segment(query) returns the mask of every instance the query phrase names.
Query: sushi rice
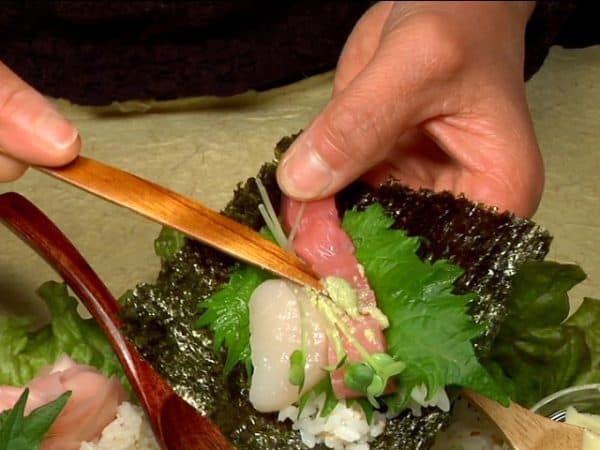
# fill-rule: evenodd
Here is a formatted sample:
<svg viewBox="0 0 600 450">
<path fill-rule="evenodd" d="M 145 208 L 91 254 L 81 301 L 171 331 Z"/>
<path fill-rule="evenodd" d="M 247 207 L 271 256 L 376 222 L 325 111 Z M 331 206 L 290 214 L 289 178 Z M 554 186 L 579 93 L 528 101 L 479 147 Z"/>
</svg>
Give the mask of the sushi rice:
<svg viewBox="0 0 600 450">
<path fill-rule="evenodd" d="M 300 432 L 303 443 L 309 448 L 313 448 L 316 444 L 323 443 L 329 448 L 336 450 L 368 450 L 370 442 L 384 432 L 386 419 L 384 414 L 375 411 L 370 425 L 361 408 L 356 404 L 348 407 L 345 402 L 339 402 L 328 416 L 320 418 L 320 413 L 325 401 L 325 394 L 321 394 L 309 401 L 298 416 L 298 407 L 292 405 L 280 411 L 278 417 L 279 421 L 292 420 L 292 427 Z"/>
<path fill-rule="evenodd" d="M 298 407 L 292 405 L 280 411 L 278 417 L 280 421 L 291 420 L 293 429 L 299 431 L 303 442 L 308 448 L 312 448 L 317 444 L 323 443 L 327 447 L 336 450 L 369 450 L 371 442 L 384 432 L 386 421 L 393 418 L 375 410 L 370 424 L 361 407 L 355 403 L 349 406 L 343 401 L 338 402 L 333 411 L 325 417 L 319 416 L 325 401 L 325 394 L 321 394 L 308 402 L 298 416 Z M 414 414 L 420 415 L 422 406 L 437 406 L 446 411 L 449 410 L 450 404 L 445 390 L 441 390 L 432 400 L 426 401 L 427 391 L 425 386 L 413 389 L 411 407 Z"/>
<path fill-rule="evenodd" d="M 124 402 L 118 407 L 116 418 L 109 424 L 104 429 L 98 441 L 94 442 L 83 442 L 79 450 L 161 450 L 155 439 L 149 422 L 142 408 L 129 402 Z"/>
<path fill-rule="evenodd" d="M 306 447 L 311 448 L 320 443 L 324 443 L 327 447 L 338 450 L 368 450 L 370 442 L 376 439 L 384 430 L 387 417 L 376 411 L 370 426 L 359 406 L 348 407 L 341 402 L 327 418 L 318 417 L 325 398 L 321 396 L 310 400 L 298 418 L 298 410 L 296 406 L 290 406 L 279 412 L 279 420 L 283 421 L 290 420 L 294 429 L 298 430 Z M 450 426 L 439 434 L 436 442 L 431 450 L 510 450 L 509 446 L 503 442 L 499 432 L 486 418 L 482 416 L 464 400 L 458 400 L 455 406 Z M 125 401 L 119 406 L 116 419 L 105 428 L 100 439 L 96 442 L 82 444 L 79 450 L 159 450 L 159 446 L 155 440 L 149 423 L 142 409 L 138 406 Z"/>
</svg>

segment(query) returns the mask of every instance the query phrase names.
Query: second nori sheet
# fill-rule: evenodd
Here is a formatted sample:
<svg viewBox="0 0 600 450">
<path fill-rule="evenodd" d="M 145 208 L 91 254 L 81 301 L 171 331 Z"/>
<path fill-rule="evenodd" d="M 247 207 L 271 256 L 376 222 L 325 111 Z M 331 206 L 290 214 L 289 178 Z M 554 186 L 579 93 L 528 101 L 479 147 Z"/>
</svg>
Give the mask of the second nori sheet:
<svg viewBox="0 0 600 450">
<path fill-rule="evenodd" d="M 276 421 L 274 416 L 255 413 L 247 399 L 247 384 L 243 372 L 237 371 L 225 381 L 222 375 L 223 355 L 213 352 L 210 332 L 193 328 L 197 315 L 197 304 L 226 282 L 229 270 L 234 263 L 232 259 L 195 241 L 187 240 L 183 249 L 163 265 L 155 285 L 141 284 L 123 299 L 123 317 L 127 333 L 143 354 L 173 385 L 180 394 L 210 417 L 239 449 L 304 449 L 297 432 Z M 472 305 L 473 320 L 486 325 L 486 331 L 476 344 L 479 354 L 484 356 L 506 315 L 506 299 L 512 275 L 526 259 L 543 259 L 548 250 L 551 238 L 548 233 L 530 221 L 493 211 L 447 193 L 418 192 L 396 184 L 389 183 L 377 189 L 355 184 L 338 195 L 337 200 L 341 211 L 354 207 L 361 209 L 374 202 L 380 202 L 395 219 L 395 226 L 423 239 L 422 254 L 424 258 L 447 259 L 463 268 L 464 274 L 455 284 L 457 292 L 473 291 L 478 295 Z M 399 417 L 388 422 L 384 435 L 370 446 L 374 449 L 418 450 L 430 448 L 437 433 L 448 422 L 449 414 L 430 408 L 419 418 L 406 411 Z M 257 207 L 260 200 L 253 178 L 239 185 L 223 213 L 256 229 L 263 224 Z M 293 136 L 281 140 L 276 149 L 274 162 L 265 164 L 257 175 L 266 186 L 274 205 L 279 205 L 280 194 L 274 175 L 278 159 L 293 140 Z"/>
</svg>

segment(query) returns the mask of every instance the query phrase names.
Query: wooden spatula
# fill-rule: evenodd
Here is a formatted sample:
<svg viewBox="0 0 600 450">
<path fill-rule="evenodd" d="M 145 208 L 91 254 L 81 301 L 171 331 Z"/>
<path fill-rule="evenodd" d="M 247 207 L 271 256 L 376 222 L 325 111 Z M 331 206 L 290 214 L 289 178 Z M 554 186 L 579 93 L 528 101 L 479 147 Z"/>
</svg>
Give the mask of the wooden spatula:
<svg viewBox="0 0 600 450">
<path fill-rule="evenodd" d="M 582 450 L 584 429 L 575 426 L 551 420 L 522 407 L 513 402 L 509 407 L 505 407 L 498 403 L 481 395 L 466 389 L 463 394 L 467 399 L 491 419 L 498 427 L 506 439 L 512 446 L 514 450 Z"/>
<path fill-rule="evenodd" d="M 137 176 L 88 158 L 78 157 L 74 162 L 59 168 L 36 167 L 41 171 L 84 190 L 138 213 L 161 224 L 168 226 L 236 258 L 261 267 L 284 278 L 321 290 L 321 284 L 312 270 L 302 261 L 253 230 L 220 214 L 197 202 Z"/>
</svg>

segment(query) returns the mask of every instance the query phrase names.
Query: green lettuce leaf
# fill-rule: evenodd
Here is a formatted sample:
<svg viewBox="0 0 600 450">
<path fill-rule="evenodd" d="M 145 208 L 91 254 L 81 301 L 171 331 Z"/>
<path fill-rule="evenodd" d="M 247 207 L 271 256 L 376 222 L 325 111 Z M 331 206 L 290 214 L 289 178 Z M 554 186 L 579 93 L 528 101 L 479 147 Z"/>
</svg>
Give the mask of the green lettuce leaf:
<svg viewBox="0 0 600 450">
<path fill-rule="evenodd" d="M 586 344 L 590 352 L 590 365 L 578 373 L 576 377 L 571 384 L 576 385 L 596 383 L 600 383 L 600 300 L 588 298 L 584 298 L 582 305 L 577 310 L 565 323 L 565 327 L 575 328 L 583 331 Z"/>
<path fill-rule="evenodd" d="M 51 364 L 63 353 L 68 355 L 78 363 L 92 365 L 108 376 L 117 375 L 125 386 L 129 387 L 121 366 L 108 341 L 94 320 L 81 318 L 77 311 L 77 300 L 69 295 L 66 286 L 62 283 L 51 281 L 44 283 L 36 292 L 45 302 L 49 310 L 51 318 L 50 323 L 32 332 L 33 319 L 28 317 L 0 316 L 0 384 L 7 384 L 15 386 L 22 386 L 31 380 L 43 366 Z"/>
<path fill-rule="evenodd" d="M 471 341 L 482 333 L 483 327 L 475 324 L 468 312 L 468 306 L 474 295 L 457 295 L 453 293 L 453 283 L 462 273 L 460 268 L 442 259 L 433 263 L 421 260 L 417 254 L 420 239 L 407 237 L 406 232 L 391 229 L 393 221 L 379 204 L 374 204 L 363 212 L 349 211 L 344 216 L 343 225 L 356 246 L 356 256 L 363 267 L 377 298 L 379 307 L 391 322 L 385 333 L 389 352 L 395 359 L 406 363 L 406 368 L 397 376 L 404 398 L 397 406 L 401 407 L 414 387 L 424 384 L 427 388 L 429 397 L 435 395 L 439 390 L 451 385 L 467 387 L 506 404 L 509 398 L 488 371 L 479 363 Z"/>
<path fill-rule="evenodd" d="M 524 406 L 531 406 L 544 397 L 558 390 L 577 384 L 600 382 L 600 301 L 586 298 L 579 309 L 568 320 L 569 308 L 568 291 L 587 277 L 579 266 L 548 261 L 532 261 L 524 264 L 514 277 L 509 298 L 509 314 L 492 346 L 488 366 L 510 392 L 513 399 Z"/>
</svg>

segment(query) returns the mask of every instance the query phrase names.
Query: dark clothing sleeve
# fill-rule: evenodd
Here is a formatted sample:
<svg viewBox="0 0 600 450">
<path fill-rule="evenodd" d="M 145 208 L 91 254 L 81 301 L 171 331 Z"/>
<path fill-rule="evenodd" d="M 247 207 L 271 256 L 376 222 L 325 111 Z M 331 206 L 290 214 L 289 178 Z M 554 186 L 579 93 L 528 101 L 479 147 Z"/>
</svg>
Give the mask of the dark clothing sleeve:
<svg viewBox="0 0 600 450">
<path fill-rule="evenodd" d="M 97 105 L 130 99 L 171 99 L 183 96 L 211 95 L 227 96 L 253 89 L 267 89 L 334 68 L 346 39 L 357 21 L 369 6 L 370 2 L 321 0 L 303 1 L 178 1 L 168 2 L 153 0 L 138 1 L 64 0 L 28 1 L 17 0 L 3 3 L 0 19 L 0 60 L 37 89 L 48 96 L 63 97 L 80 104 Z"/>
<path fill-rule="evenodd" d="M 555 0 L 537 1 L 534 12 L 528 24 L 526 32 L 526 40 L 525 79 L 527 80 L 542 66 L 551 46 L 557 45 L 569 48 L 580 48 L 600 43 L 599 7 L 597 2 L 591 1 Z"/>
<path fill-rule="evenodd" d="M 212 1 L 174 1 L 142 0 L 133 2 L 92 0 L 15 0 L 3 2 L 0 17 L 0 60 L 45 95 L 66 98 L 77 104 L 100 105 L 131 99 L 170 99 L 186 96 L 210 95 L 227 96 L 253 89 L 268 89 L 334 68 L 346 39 L 357 21 L 373 2 L 326 0 L 281 0 L 277 2 L 220 0 Z M 527 79 L 541 66 L 552 44 L 575 46 L 598 42 L 598 22 L 593 1 L 539 1 L 527 29 L 526 38 L 527 44 L 525 74 Z"/>
</svg>

